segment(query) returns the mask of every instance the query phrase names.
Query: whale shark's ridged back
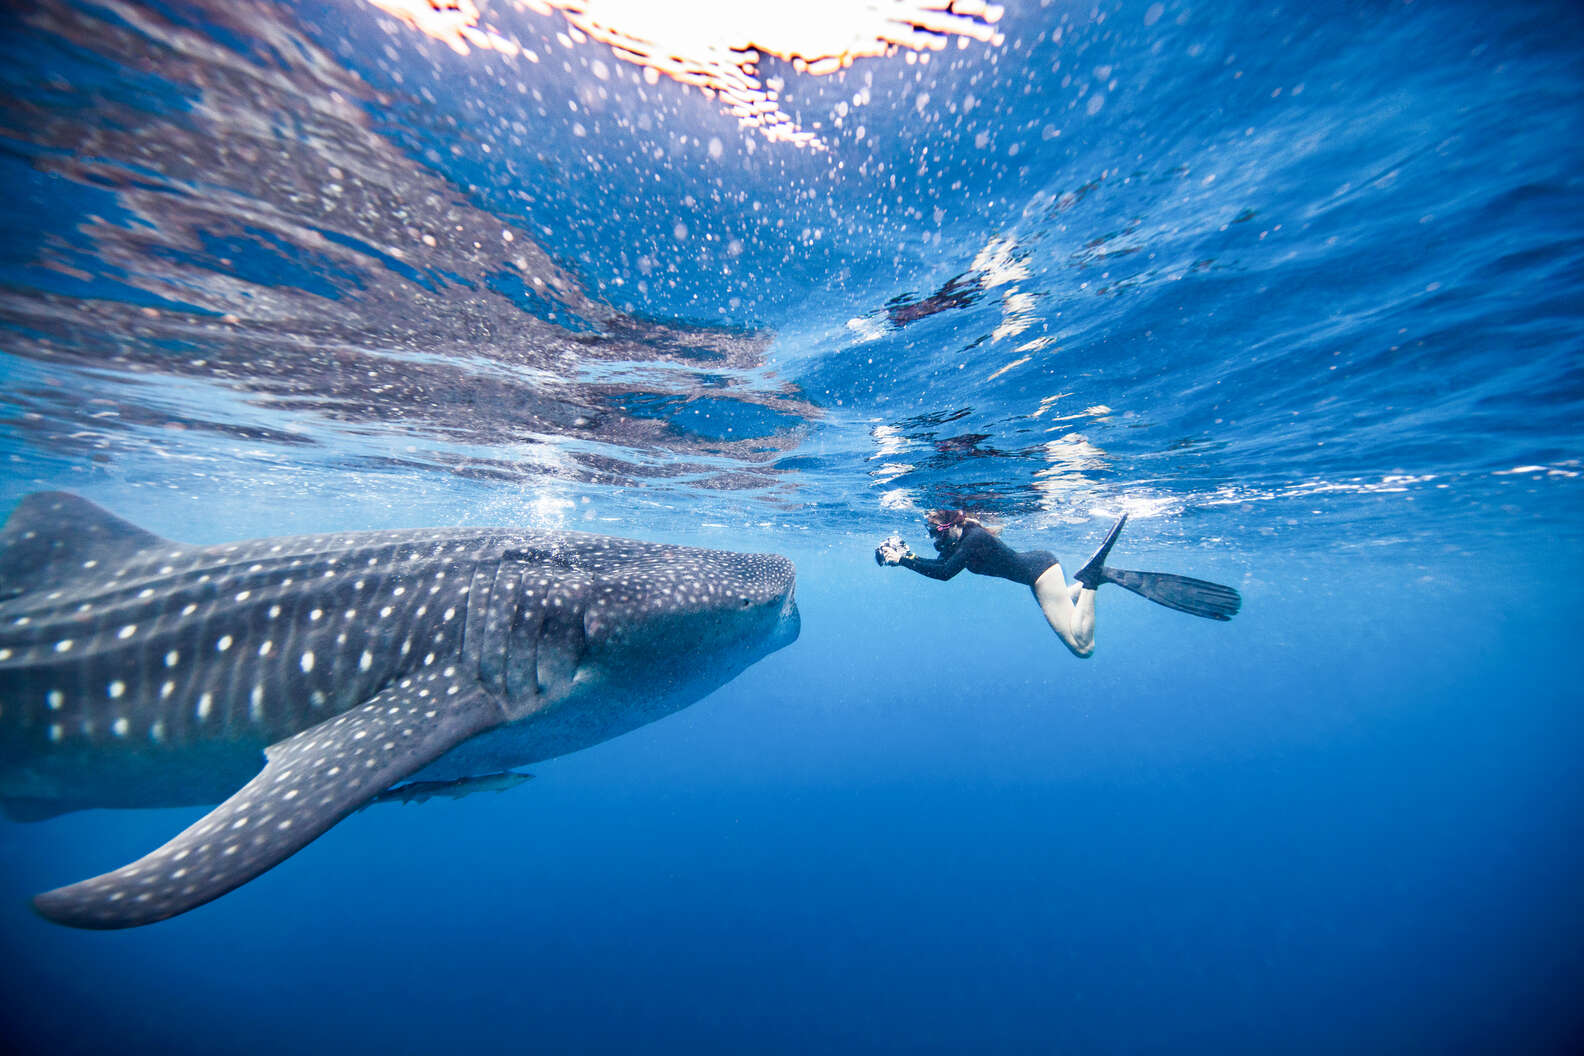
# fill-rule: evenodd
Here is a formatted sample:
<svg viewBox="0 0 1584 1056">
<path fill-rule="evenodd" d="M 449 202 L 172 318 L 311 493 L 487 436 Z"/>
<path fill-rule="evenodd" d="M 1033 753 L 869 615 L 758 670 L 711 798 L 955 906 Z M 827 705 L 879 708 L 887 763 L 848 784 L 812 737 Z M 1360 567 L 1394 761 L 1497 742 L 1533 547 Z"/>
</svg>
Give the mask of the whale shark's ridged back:
<svg viewBox="0 0 1584 1056">
<path fill-rule="evenodd" d="M 128 559 L 147 548 L 171 545 L 167 541 L 111 514 L 88 500 L 63 492 L 41 492 L 25 497 L 0 530 L 0 602 L 25 593 L 44 583 L 60 583 Z"/>
</svg>

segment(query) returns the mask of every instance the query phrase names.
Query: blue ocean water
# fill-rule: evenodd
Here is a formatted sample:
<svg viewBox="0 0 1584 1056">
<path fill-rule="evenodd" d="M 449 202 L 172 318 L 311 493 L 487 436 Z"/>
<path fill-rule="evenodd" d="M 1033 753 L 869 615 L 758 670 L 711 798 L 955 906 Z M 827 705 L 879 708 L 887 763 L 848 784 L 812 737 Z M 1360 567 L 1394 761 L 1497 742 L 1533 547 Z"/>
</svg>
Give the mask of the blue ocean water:
<svg viewBox="0 0 1584 1056">
<path fill-rule="evenodd" d="M 36 918 L 28 896 L 136 859 L 203 810 L 87 811 L 36 824 L 0 822 L 3 1037 L 14 1051 L 1101 1051 L 1576 1051 L 1581 1025 L 1580 676 L 1584 270 L 1584 17 L 1573 3 L 1016 3 L 993 26 L 1000 42 L 959 35 L 815 77 L 765 52 L 759 80 L 815 148 L 739 125 L 718 97 L 626 61 L 559 11 L 486 4 L 481 18 L 511 49 L 424 32 L 370 3 L 113 3 L 8 8 L 0 41 L 0 458 L 0 508 L 40 489 L 69 488 L 160 534 L 194 543 L 319 531 L 469 524 L 567 528 L 792 556 L 803 635 L 690 709 L 593 749 L 544 763 L 514 792 L 363 811 L 259 879 L 188 915 L 127 933 L 72 932 Z M 1095 657 L 1069 657 L 1019 586 L 970 576 L 943 585 L 872 563 L 873 544 L 895 529 L 921 548 L 930 506 L 962 506 L 1002 525 L 1007 541 L 1082 561 L 1119 511 L 1132 514 L 1116 560 L 1235 584 L 1246 604 L 1231 624 L 1202 621 L 1103 590 Z"/>
</svg>

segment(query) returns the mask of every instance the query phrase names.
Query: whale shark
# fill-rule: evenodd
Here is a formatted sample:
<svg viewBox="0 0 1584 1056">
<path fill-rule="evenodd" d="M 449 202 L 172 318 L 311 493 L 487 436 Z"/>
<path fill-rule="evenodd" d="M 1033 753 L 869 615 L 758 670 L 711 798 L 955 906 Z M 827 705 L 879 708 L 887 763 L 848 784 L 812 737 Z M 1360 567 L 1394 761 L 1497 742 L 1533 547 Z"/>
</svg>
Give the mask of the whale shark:
<svg viewBox="0 0 1584 1056">
<path fill-rule="evenodd" d="M 220 804 L 167 843 L 127 866 L 35 896 L 34 909 L 50 921 L 83 928 L 126 928 L 166 919 L 217 898 L 282 861 L 400 782 L 465 782 L 589 747 L 686 707 L 799 635 L 794 566 L 784 558 L 566 532 L 455 528 L 329 534 L 200 546 L 164 540 L 78 496 L 48 491 L 24 498 L 0 530 L 0 810 L 15 820 L 36 820 L 78 809 Z"/>
</svg>

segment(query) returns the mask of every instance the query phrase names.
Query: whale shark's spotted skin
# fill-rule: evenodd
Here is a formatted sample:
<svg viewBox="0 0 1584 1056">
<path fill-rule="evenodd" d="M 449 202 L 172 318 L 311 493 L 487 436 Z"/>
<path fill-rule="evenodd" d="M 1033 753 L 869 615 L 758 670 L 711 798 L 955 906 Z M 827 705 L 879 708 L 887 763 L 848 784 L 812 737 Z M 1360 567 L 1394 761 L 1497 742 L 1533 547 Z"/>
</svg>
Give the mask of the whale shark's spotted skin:
<svg viewBox="0 0 1584 1056">
<path fill-rule="evenodd" d="M 210 900 L 279 862 L 394 783 L 417 776 L 445 780 L 498 772 L 601 742 L 692 702 L 798 634 L 792 566 L 781 557 L 687 548 L 573 533 L 516 533 L 467 529 L 327 535 L 198 547 L 161 540 L 75 496 L 49 492 L 24 499 L 0 533 L 0 807 L 15 818 L 37 818 L 79 808 L 226 802 L 164 847 L 120 870 L 39 896 L 34 905 L 49 919 L 84 927 L 124 927 L 162 919 Z"/>
</svg>

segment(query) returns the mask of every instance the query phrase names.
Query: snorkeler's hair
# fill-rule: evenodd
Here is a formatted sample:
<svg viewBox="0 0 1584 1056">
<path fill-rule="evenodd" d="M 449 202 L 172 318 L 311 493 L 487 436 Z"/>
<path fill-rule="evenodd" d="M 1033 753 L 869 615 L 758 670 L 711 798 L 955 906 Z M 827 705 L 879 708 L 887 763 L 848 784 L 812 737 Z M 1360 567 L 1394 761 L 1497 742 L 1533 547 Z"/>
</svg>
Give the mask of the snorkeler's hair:
<svg viewBox="0 0 1584 1056">
<path fill-rule="evenodd" d="M 965 510 L 959 509 L 952 510 L 940 509 L 928 510 L 925 516 L 927 523 L 933 526 L 949 526 L 966 527 L 971 524 L 998 535 L 1001 531 L 1001 527 L 991 525 L 969 515 Z"/>
</svg>

